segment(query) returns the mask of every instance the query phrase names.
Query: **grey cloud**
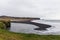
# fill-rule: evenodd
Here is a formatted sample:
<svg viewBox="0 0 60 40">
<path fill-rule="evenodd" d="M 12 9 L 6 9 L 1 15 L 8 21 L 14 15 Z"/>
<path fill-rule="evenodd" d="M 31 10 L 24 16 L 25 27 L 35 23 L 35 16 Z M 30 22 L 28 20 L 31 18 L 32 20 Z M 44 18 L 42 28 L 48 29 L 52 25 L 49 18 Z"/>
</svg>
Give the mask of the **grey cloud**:
<svg viewBox="0 0 60 40">
<path fill-rule="evenodd" d="M 17 16 L 30 17 L 40 17 L 46 19 L 60 19 L 56 17 L 60 17 L 59 14 L 60 16 L 60 0 L 0 0 L 0 15 L 4 15 Z"/>
</svg>

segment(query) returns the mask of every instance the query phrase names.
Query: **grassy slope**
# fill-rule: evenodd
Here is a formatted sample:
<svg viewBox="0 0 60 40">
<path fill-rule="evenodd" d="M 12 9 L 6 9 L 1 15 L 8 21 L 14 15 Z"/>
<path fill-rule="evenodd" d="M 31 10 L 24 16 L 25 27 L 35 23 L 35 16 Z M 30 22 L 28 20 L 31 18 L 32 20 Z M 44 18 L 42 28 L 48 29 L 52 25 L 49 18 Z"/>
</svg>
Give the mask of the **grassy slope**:
<svg viewBox="0 0 60 40">
<path fill-rule="evenodd" d="M 58 35 L 55 36 L 51 35 L 41 35 L 29 34 L 17 33 L 10 32 L 6 30 L 0 29 L 0 40 L 60 40 L 60 36 Z"/>
</svg>

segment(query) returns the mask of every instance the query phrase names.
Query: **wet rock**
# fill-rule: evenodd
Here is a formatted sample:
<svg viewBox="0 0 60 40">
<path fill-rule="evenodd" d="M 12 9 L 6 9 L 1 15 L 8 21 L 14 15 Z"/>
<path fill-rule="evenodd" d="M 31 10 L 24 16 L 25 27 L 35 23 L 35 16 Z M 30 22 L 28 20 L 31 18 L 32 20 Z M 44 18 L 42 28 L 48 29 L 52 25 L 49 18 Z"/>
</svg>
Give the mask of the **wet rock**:
<svg viewBox="0 0 60 40">
<path fill-rule="evenodd" d="M 45 28 L 36 28 L 33 30 L 48 30 Z"/>
<path fill-rule="evenodd" d="M 47 28 L 53 27 L 51 25 L 45 24 L 40 24 L 37 29 L 36 27 L 34 30 L 47 30 Z"/>
<path fill-rule="evenodd" d="M 47 24 L 39 23 L 27 21 L 25 22 L 15 22 L 18 23 L 22 23 L 34 25 L 38 27 L 38 28 L 33 29 L 35 30 L 48 30 L 45 28 L 49 28 L 53 26 Z"/>
</svg>

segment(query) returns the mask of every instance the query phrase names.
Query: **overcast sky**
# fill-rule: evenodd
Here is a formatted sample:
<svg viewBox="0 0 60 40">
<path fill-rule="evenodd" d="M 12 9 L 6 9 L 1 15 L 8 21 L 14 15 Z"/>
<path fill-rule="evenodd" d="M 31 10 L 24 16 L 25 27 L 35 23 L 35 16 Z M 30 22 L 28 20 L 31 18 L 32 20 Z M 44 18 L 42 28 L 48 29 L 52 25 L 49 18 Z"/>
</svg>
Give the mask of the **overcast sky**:
<svg viewBox="0 0 60 40">
<path fill-rule="evenodd" d="M 46 19 L 60 19 L 60 0 L 0 0 L 0 15 L 3 15 L 14 16 L 27 17 L 40 17 Z"/>
</svg>

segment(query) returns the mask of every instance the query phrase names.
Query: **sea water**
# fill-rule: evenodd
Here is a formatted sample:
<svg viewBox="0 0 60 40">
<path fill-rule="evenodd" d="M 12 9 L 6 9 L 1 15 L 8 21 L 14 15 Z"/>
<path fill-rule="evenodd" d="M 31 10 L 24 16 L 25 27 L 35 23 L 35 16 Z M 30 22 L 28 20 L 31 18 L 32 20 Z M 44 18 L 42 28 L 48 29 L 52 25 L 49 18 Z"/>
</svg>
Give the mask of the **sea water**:
<svg viewBox="0 0 60 40">
<path fill-rule="evenodd" d="M 51 25 L 53 27 L 47 28 L 48 29 L 43 31 L 39 30 L 34 30 L 34 29 L 39 27 L 34 25 L 29 24 L 17 23 L 11 23 L 11 26 L 10 31 L 20 33 L 27 33 L 32 34 L 36 34 L 43 35 L 41 34 L 46 35 L 60 35 L 60 22 L 56 22 L 48 21 L 40 20 L 36 20 L 38 21 L 33 21 L 31 22 L 35 22 L 39 23 Z"/>
</svg>

